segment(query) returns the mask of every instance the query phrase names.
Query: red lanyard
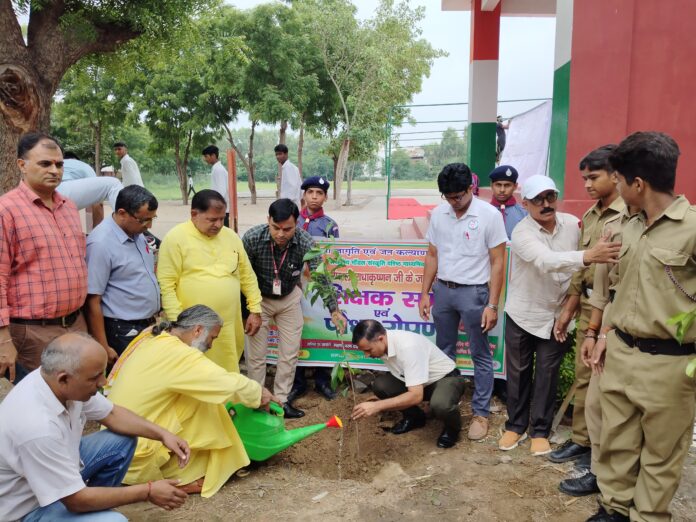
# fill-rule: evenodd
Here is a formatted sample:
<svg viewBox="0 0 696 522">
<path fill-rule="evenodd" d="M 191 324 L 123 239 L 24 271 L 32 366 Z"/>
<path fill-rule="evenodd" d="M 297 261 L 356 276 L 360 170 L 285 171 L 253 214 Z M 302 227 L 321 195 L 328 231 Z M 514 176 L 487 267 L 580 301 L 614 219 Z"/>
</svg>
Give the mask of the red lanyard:
<svg viewBox="0 0 696 522">
<path fill-rule="evenodd" d="M 286 249 L 281 258 L 279 267 L 276 264 L 274 250 L 273 242 L 271 240 L 270 249 L 271 247 L 273 266 L 275 277 L 275 279 L 279 279 L 279 269 L 282 268 L 284 262 L 286 257 L 289 250 L 289 247 Z"/>
</svg>

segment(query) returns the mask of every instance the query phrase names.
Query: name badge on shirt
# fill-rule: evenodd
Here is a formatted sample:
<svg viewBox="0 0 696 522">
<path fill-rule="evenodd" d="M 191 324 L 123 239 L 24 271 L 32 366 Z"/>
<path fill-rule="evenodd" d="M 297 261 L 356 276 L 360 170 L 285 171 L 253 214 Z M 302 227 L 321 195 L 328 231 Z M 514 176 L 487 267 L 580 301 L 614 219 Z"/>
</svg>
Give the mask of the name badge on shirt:
<svg viewBox="0 0 696 522">
<path fill-rule="evenodd" d="M 274 296 L 275 295 L 280 296 L 281 294 L 281 281 L 277 278 L 273 280 L 272 291 Z"/>
</svg>

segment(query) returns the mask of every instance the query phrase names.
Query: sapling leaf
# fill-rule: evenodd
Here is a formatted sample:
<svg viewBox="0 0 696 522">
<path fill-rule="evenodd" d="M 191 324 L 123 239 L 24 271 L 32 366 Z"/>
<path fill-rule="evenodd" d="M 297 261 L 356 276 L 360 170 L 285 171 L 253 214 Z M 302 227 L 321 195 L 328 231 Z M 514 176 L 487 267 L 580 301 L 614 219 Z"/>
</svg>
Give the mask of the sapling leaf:
<svg viewBox="0 0 696 522">
<path fill-rule="evenodd" d="M 685 371 L 686 371 L 687 376 L 693 378 L 696 372 L 696 359 L 692 359 L 688 364 Z"/>
<path fill-rule="evenodd" d="M 674 316 L 667 321 L 667 324 L 678 326 L 675 337 L 680 344 L 683 344 L 684 338 L 686 334 L 693 324 L 696 319 L 696 309 L 689 312 L 684 312 Z"/>
<path fill-rule="evenodd" d="M 358 279 L 357 274 L 352 270 L 348 270 L 348 275 L 350 279 L 351 285 L 353 288 L 353 290 L 357 290 L 358 284 Z"/>
<path fill-rule="evenodd" d="M 338 381 L 343 382 L 343 381 L 345 377 L 345 373 L 344 369 L 343 364 L 339 364 L 337 372 L 337 375 Z"/>
<path fill-rule="evenodd" d="M 344 398 L 348 396 L 349 391 L 349 387 L 346 386 L 342 391 L 341 393 Z"/>
<path fill-rule="evenodd" d="M 320 250 L 316 250 L 312 249 L 307 252 L 303 257 L 303 262 L 307 262 L 317 258 L 318 257 L 322 255 L 322 251 Z"/>
<path fill-rule="evenodd" d="M 340 363 L 336 363 L 332 368 L 331 373 L 331 383 L 330 383 L 332 390 L 336 391 L 338 384 L 339 381 L 338 376 L 338 370 L 340 367 Z"/>
</svg>

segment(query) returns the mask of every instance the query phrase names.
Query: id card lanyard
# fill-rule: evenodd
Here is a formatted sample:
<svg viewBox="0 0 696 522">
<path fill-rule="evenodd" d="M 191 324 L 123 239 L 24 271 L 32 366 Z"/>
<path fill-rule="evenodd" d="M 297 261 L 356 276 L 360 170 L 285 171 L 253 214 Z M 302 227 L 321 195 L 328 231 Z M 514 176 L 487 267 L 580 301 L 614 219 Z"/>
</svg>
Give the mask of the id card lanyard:
<svg viewBox="0 0 696 522">
<path fill-rule="evenodd" d="M 290 247 L 288 247 L 285 251 L 282 256 L 279 265 L 276 264 L 274 250 L 273 242 L 271 242 L 270 247 L 272 255 L 273 266 L 274 272 L 274 276 L 272 288 L 273 295 L 281 296 L 281 281 L 279 277 L 279 271 L 282 267 Z"/>
</svg>

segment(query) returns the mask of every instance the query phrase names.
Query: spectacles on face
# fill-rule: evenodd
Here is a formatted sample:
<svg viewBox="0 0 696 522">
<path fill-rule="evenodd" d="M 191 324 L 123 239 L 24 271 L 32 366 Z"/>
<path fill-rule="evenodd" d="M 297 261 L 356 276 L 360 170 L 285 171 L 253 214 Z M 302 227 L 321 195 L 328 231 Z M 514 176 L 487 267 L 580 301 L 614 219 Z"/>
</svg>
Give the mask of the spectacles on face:
<svg viewBox="0 0 696 522">
<path fill-rule="evenodd" d="M 539 195 L 529 200 L 533 205 L 538 206 L 542 206 L 545 201 L 551 204 L 557 201 L 558 197 L 558 193 L 554 192 L 550 192 L 544 195 Z"/>
<path fill-rule="evenodd" d="M 144 225 L 151 223 L 158 217 L 154 216 L 149 218 L 139 218 L 130 212 L 129 215 L 135 219 L 139 224 Z"/>
<path fill-rule="evenodd" d="M 441 194 L 442 199 L 444 199 L 451 203 L 457 203 L 461 202 L 463 198 L 467 195 L 468 191 L 466 191 L 455 195 L 453 195 Z"/>
</svg>

